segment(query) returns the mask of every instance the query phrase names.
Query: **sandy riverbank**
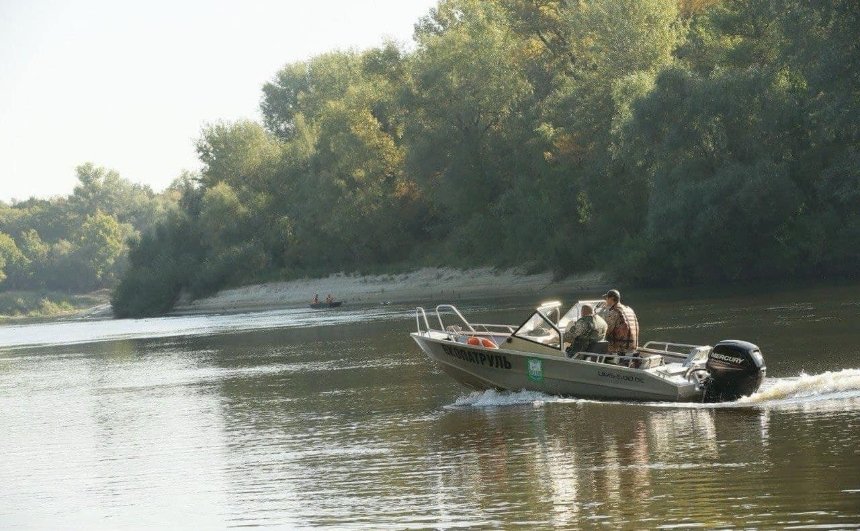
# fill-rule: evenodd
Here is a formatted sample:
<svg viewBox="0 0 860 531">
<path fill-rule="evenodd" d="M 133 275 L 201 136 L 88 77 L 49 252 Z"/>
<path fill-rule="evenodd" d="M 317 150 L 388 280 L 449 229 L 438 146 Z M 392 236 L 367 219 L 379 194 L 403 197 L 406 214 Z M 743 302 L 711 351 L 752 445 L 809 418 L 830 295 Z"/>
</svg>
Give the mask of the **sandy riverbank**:
<svg viewBox="0 0 860 531">
<path fill-rule="evenodd" d="M 582 274 L 554 281 L 550 273 L 528 275 L 514 270 L 496 270 L 489 268 L 458 270 L 443 268 L 425 268 L 409 273 L 369 276 L 338 274 L 319 279 L 306 279 L 253 285 L 221 291 L 214 296 L 190 302 L 181 300 L 174 311 L 175 314 L 235 312 L 302 306 L 308 304 L 316 292 L 322 301 L 328 293 L 348 304 L 378 304 L 383 302 L 427 304 L 466 298 L 499 297 L 533 294 L 538 298 L 542 296 L 557 296 L 562 292 L 605 289 L 608 283 L 602 273 Z"/>
</svg>

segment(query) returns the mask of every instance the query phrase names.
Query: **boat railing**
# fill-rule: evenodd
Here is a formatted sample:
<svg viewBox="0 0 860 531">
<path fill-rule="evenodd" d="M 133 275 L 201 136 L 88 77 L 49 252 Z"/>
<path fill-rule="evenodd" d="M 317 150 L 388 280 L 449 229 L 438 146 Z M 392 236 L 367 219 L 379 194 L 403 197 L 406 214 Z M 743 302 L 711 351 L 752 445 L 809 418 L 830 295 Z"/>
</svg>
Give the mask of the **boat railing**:
<svg viewBox="0 0 860 531">
<path fill-rule="evenodd" d="M 491 334 L 496 334 L 501 333 L 510 334 L 515 331 L 515 327 L 508 325 L 499 324 L 479 323 L 473 323 L 472 326 L 477 329 L 479 328 L 485 332 Z"/>
<path fill-rule="evenodd" d="M 484 323 L 470 323 L 459 311 L 456 307 L 452 305 L 445 304 L 437 306 L 435 310 L 439 326 L 439 330 L 445 332 L 450 331 L 449 328 L 460 325 L 451 325 L 447 328 L 443 321 L 442 315 L 446 310 L 456 315 L 464 326 L 468 329 L 467 333 L 478 334 L 510 334 L 514 332 L 515 328 L 509 325 Z M 431 330 L 426 312 L 423 307 L 416 307 L 416 326 L 419 333 Z M 424 327 L 422 330 L 422 320 Z"/>
<path fill-rule="evenodd" d="M 426 313 L 423 307 L 416 307 L 416 325 L 418 333 L 422 333 L 421 322 L 422 317 L 425 325 L 424 330 L 428 332 L 430 328 Z"/>
<path fill-rule="evenodd" d="M 436 306 L 436 315 L 440 326 L 440 330 L 444 331 L 446 329 L 442 319 L 442 310 L 446 309 L 454 313 L 460 320 L 472 333 L 477 332 L 473 327 L 459 311 L 455 306 L 448 304 L 444 304 Z"/>
<path fill-rule="evenodd" d="M 639 348 L 639 352 L 661 355 L 665 358 L 672 358 L 682 360 L 685 367 L 690 365 L 699 358 L 707 355 L 712 347 L 705 345 L 695 345 L 678 343 L 654 341 L 649 341 L 644 346 Z"/>
<path fill-rule="evenodd" d="M 572 354 L 572 359 L 586 359 L 600 363 L 612 360 L 635 360 L 640 364 L 647 360 L 648 355 L 653 356 L 660 356 L 664 358 L 671 358 L 684 361 L 683 366 L 687 367 L 700 356 L 704 356 L 711 350 L 710 346 L 693 345 L 668 342 L 650 341 L 643 346 L 637 349 L 636 354 L 620 354 L 596 353 L 583 351 Z"/>
<path fill-rule="evenodd" d="M 617 365 L 617 361 L 624 360 L 630 361 L 631 360 L 637 360 L 639 363 L 643 361 L 643 357 L 626 354 L 594 353 L 585 351 L 580 351 L 571 355 L 571 359 L 579 359 L 588 358 L 587 361 L 594 361 L 598 363 L 605 363 L 609 360 L 616 360 L 615 366 Z"/>
</svg>

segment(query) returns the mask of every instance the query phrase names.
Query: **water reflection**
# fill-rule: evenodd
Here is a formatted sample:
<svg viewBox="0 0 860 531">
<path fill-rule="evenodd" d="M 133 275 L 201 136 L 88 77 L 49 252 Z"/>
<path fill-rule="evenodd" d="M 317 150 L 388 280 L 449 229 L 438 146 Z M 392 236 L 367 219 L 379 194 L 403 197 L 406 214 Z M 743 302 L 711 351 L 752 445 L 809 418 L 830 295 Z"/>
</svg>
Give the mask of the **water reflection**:
<svg viewBox="0 0 860 531">
<path fill-rule="evenodd" d="M 743 522 L 727 508 L 767 523 L 773 495 L 794 502 L 818 488 L 815 498 L 825 504 L 834 491 L 824 476 L 813 478 L 820 486 L 801 489 L 805 494 L 793 493 L 789 483 L 774 484 L 773 478 L 804 473 L 804 466 L 787 466 L 783 456 L 802 452 L 817 456 L 836 453 L 847 459 L 850 452 L 843 442 L 834 452 L 833 442 L 851 431 L 846 427 L 821 439 L 821 432 L 787 441 L 786 434 L 809 420 L 792 414 L 779 416 L 780 446 L 775 460 L 770 449 L 773 412 L 767 409 L 651 409 L 616 405 L 563 403 L 537 407 L 527 405 L 494 410 L 480 409 L 470 412 L 451 409 L 441 421 L 468 427 L 459 437 L 444 437 L 436 451 L 457 463 L 455 475 L 442 468 L 434 478 L 435 499 L 451 499 L 450 493 L 467 492 L 478 496 L 459 500 L 461 505 L 488 516 L 501 508 L 527 507 L 530 516 L 545 515 L 531 523 L 556 526 L 581 526 L 607 520 L 615 525 L 644 524 L 643 515 L 650 515 L 653 523 L 686 526 L 735 526 Z M 436 508 L 439 514 L 451 515 L 448 502 Z M 724 505 L 727 488 L 733 496 L 728 508 Z M 837 484 L 852 481 L 837 475 Z"/>
<path fill-rule="evenodd" d="M 44 356 L 7 373 L 16 383 L 16 390 L 0 395 L 0 409 L 3 413 L 5 455 L 0 471 L 0 479 L 11 494 L 0 503 L 0 520 L 9 525 L 22 524 L 50 527 L 61 521 L 72 527 L 90 527 L 96 514 L 105 523 L 144 525 L 183 519 L 187 507 L 173 502 L 190 491 L 196 492 L 195 507 L 200 524 L 219 522 L 218 513 L 223 504 L 218 449 L 222 444 L 217 398 L 185 385 L 170 384 L 171 377 L 194 369 L 194 360 L 183 356 L 138 351 L 131 343 L 119 343 L 92 356 Z M 28 507 L 25 514 L 18 512 L 17 507 Z M 40 501 L 35 505 L 31 495 Z"/>
<path fill-rule="evenodd" d="M 0 355 L 0 420 L 3 424 L 0 478 L 7 494 L 0 499 L 0 521 L 4 526 L 56 527 L 56 523 L 85 528 L 148 527 L 302 526 L 560 528 L 693 526 L 774 528 L 792 525 L 847 525 L 860 523 L 857 446 L 860 441 L 860 389 L 845 366 L 803 377 L 778 371 L 807 355 L 780 334 L 765 339 L 781 347 L 772 385 L 757 399 L 731 406 L 602 403 L 531 395 L 470 397 L 422 356 L 404 333 L 414 325 L 405 311 L 395 309 L 389 317 L 341 322 L 334 326 L 271 327 L 243 333 L 241 315 L 225 334 L 112 341 L 83 345 L 9 350 Z M 655 302 L 655 320 L 690 333 L 698 323 L 715 321 L 721 305 L 689 303 L 690 321 Z M 479 306 L 472 309 L 486 321 L 506 322 L 523 313 L 524 304 L 501 311 Z M 772 303 L 775 312 L 809 311 Z M 762 312 L 736 310 L 749 319 Z M 730 311 L 725 320 L 738 324 Z M 841 338 L 842 324 L 832 328 Z"/>
</svg>

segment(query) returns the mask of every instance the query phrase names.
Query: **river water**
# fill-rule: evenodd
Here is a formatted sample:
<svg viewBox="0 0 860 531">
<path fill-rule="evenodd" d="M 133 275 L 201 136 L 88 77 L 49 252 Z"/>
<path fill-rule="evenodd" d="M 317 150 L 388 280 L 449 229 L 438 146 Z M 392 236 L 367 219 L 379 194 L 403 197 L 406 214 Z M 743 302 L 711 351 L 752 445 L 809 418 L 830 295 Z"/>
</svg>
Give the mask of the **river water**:
<svg viewBox="0 0 860 531">
<path fill-rule="evenodd" d="M 611 403 L 558 398 L 532 393 L 470 393 L 433 366 L 407 335 L 416 327 L 411 306 L 345 307 L 337 311 L 287 310 L 249 314 L 114 321 L 79 321 L 0 326 L 0 528 L 285 527 L 451 528 L 464 526 L 494 528 L 670 528 L 674 527 L 841 528 L 860 525 L 860 286 L 740 291 L 715 292 L 625 292 L 639 315 L 644 338 L 711 344 L 725 338 L 748 339 L 763 348 L 769 375 L 761 392 L 735 405 Z M 502 299 L 493 301 L 455 301 L 467 316 L 478 322 L 520 323 L 537 300 Z M 560 293 L 566 302 L 589 294 Z"/>
</svg>

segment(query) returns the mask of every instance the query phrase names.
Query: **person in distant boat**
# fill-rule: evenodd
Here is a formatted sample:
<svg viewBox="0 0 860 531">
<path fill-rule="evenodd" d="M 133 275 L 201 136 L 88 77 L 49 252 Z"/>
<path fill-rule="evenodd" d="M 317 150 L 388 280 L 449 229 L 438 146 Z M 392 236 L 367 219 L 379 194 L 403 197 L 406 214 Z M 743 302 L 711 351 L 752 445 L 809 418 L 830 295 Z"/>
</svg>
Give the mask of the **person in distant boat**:
<svg viewBox="0 0 860 531">
<path fill-rule="evenodd" d="M 638 319 L 633 309 L 628 306 L 621 304 L 621 296 L 619 291 L 613 289 L 603 295 L 605 306 L 602 313 L 607 325 L 606 338 L 609 343 L 608 350 L 609 354 L 624 355 L 638 357 L 639 326 Z M 619 364 L 636 368 L 640 363 L 636 360 L 620 360 Z"/>
<path fill-rule="evenodd" d="M 334 300 L 331 294 L 328 294 L 325 300 L 327 304 L 330 304 L 335 301 Z"/>
<path fill-rule="evenodd" d="M 319 303 L 319 298 L 318 293 L 315 293 L 315 294 L 312 301 L 314 305 Z"/>
<path fill-rule="evenodd" d="M 574 322 L 570 324 L 564 334 L 564 340 L 571 343 L 567 350 L 567 353 L 569 357 L 578 352 L 588 352 L 596 342 L 605 340 L 607 328 L 607 322 L 599 315 L 595 315 L 592 306 L 588 305 L 583 305 L 581 312 L 581 317 Z"/>
</svg>

